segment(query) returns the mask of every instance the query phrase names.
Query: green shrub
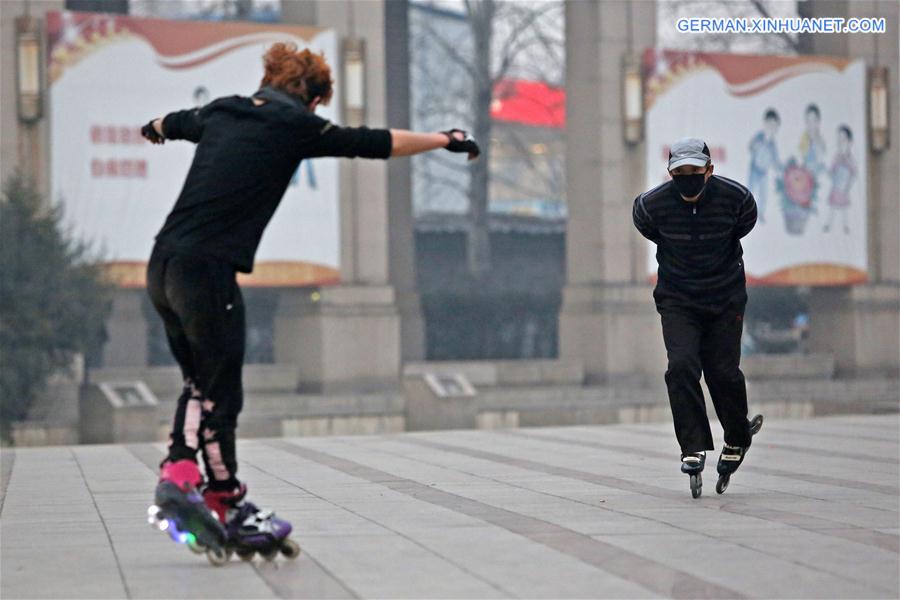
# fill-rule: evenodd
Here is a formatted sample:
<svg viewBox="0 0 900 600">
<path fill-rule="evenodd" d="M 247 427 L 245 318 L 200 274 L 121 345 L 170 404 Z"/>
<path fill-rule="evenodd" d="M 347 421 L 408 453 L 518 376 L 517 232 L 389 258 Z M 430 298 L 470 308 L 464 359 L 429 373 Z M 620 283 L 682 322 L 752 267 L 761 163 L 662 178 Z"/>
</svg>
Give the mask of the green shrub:
<svg viewBox="0 0 900 600">
<path fill-rule="evenodd" d="M 96 348 L 105 340 L 104 324 L 111 307 L 111 286 L 103 280 L 100 264 L 91 257 L 84 243 L 73 240 L 62 224 L 62 214 L 60 208 L 46 209 L 41 197 L 30 181 L 16 173 L 3 184 L 3 197 L 0 201 L 0 433 L 7 441 L 12 422 L 25 418 L 32 403 L 43 390 L 49 375 L 69 367 L 76 353 L 84 353 Z"/>
</svg>

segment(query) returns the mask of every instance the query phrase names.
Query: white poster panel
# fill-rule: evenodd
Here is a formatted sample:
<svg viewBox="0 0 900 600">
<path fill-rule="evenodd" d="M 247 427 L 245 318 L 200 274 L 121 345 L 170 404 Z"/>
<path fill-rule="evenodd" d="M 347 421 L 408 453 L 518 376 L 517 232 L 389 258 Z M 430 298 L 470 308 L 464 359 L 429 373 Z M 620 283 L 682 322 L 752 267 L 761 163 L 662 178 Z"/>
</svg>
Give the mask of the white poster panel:
<svg viewBox="0 0 900 600">
<path fill-rule="evenodd" d="M 63 206 L 66 222 L 75 237 L 93 245 L 103 256 L 120 285 L 138 287 L 145 285 L 144 271 L 155 237 L 176 200 L 193 157 L 194 143 L 173 140 L 162 146 L 151 145 L 140 136 L 139 129 L 147 121 L 176 110 L 200 106 L 220 96 L 253 94 L 262 78 L 262 55 L 273 42 L 286 41 L 323 53 L 337 75 L 337 40 L 333 30 L 275 24 L 220 23 L 142 19 L 92 13 L 50 12 L 48 16 L 50 82 L 51 158 L 51 188 L 54 201 Z M 339 274 L 339 198 L 337 161 L 328 158 L 304 161 L 290 185 L 261 242 L 254 274 L 242 281 L 247 284 L 273 286 L 318 285 L 337 282 Z M 317 110 L 323 118 L 334 119 L 339 100 L 337 90 L 330 106 Z"/>
<path fill-rule="evenodd" d="M 743 243 L 748 281 L 756 285 L 846 285 L 867 281 L 867 216 L 865 62 L 818 56 L 762 56 L 680 52 L 655 49 L 645 51 L 647 190 L 667 179 L 668 147 L 681 137 L 699 137 L 708 143 L 716 172 L 748 186 L 757 200 L 759 223 Z M 649 271 L 656 274 L 655 247 L 648 260 Z"/>
</svg>

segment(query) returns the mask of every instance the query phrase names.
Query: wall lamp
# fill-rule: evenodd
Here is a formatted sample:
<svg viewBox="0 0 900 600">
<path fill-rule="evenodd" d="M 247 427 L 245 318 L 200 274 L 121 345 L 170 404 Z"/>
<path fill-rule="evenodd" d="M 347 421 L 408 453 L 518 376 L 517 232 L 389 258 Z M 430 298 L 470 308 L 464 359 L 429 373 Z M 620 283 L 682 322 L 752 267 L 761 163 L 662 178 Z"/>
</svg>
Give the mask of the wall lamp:
<svg viewBox="0 0 900 600">
<path fill-rule="evenodd" d="M 882 152 L 890 146 L 890 119 L 888 85 L 888 67 L 883 66 L 879 67 L 872 67 L 869 72 L 869 122 L 870 146 L 872 151 L 878 153 Z"/>
<path fill-rule="evenodd" d="M 622 65 L 622 102 L 623 134 L 625 142 L 631 145 L 639 144 L 643 139 L 643 83 L 640 62 L 634 54 L 626 52 L 623 56 Z"/>
<path fill-rule="evenodd" d="M 342 45 L 343 63 L 343 98 L 344 118 L 346 126 L 357 127 L 363 125 L 365 121 L 365 44 L 363 38 L 345 38 Z"/>
<path fill-rule="evenodd" d="M 15 19 L 16 36 L 17 68 L 17 102 L 19 119 L 26 123 L 34 123 L 42 117 L 43 110 L 42 85 L 41 34 L 39 19 L 31 16 L 20 16 Z"/>
</svg>

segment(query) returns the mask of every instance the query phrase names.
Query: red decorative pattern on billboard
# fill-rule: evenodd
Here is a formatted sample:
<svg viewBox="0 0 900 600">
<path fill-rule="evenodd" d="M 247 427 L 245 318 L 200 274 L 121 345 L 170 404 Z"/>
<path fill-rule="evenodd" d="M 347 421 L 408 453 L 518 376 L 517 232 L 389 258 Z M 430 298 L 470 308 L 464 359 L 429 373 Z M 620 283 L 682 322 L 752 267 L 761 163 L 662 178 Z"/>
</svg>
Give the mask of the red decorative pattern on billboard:
<svg viewBox="0 0 900 600">
<path fill-rule="evenodd" d="M 259 25 L 255 23 L 178 21 L 138 18 L 107 14 L 51 11 L 47 15 L 47 27 L 51 81 L 55 81 L 68 66 L 75 63 L 94 50 L 119 40 L 136 37 L 144 40 L 153 47 L 159 64 L 170 69 L 190 68 L 215 59 L 244 46 L 261 43 L 272 43 L 298 37 L 307 42 L 323 29 L 290 25 L 266 24 L 265 31 L 260 31 Z"/>
<path fill-rule="evenodd" d="M 697 71 L 711 69 L 717 71 L 726 82 L 728 92 L 734 96 L 747 96 L 757 94 L 793 77 L 818 72 L 841 72 L 853 61 L 847 59 L 825 56 L 746 55 L 679 51 L 656 49 L 646 49 L 643 56 L 643 65 L 645 80 L 645 108 L 649 109 L 658 97 L 679 80 Z"/>
</svg>

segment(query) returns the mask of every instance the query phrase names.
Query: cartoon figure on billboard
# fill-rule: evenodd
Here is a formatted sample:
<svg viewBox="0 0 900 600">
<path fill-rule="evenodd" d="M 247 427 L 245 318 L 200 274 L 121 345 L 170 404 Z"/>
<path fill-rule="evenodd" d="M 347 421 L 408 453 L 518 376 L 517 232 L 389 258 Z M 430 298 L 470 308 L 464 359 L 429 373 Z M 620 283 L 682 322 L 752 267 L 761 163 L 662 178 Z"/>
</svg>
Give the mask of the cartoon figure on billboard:
<svg viewBox="0 0 900 600">
<path fill-rule="evenodd" d="M 812 103 L 807 106 L 804 114 L 805 122 L 805 130 L 800 139 L 799 148 L 804 167 L 808 169 L 816 176 L 826 170 L 826 146 L 820 130 L 821 114 L 818 104 Z"/>
<path fill-rule="evenodd" d="M 207 104 L 210 100 L 210 92 L 205 86 L 201 85 L 196 87 L 193 93 L 193 99 L 194 103 L 197 108 L 201 108 Z"/>
<path fill-rule="evenodd" d="M 765 112 L 763 122 L 763 129 L 756 133 L 752 139 L 749 146 L 751 158 L 747 185 L 757 202 L 759 223 L 765 223 L 765 215 L 769 185 L 768 172 L 772 170 L 777 173 L 783 169 L 774 138 L 780 126 L 780 117 L 774 109 L 770 108 Z"/>
<path fill-rule="evenodd" d="M 775 183 L 780 196 L 786 232 L 792 235 L 803 235 L 809 215 L 816 211 L 815 205 L 819 186 L 818 177 L 820 173 L 826 172 L 825 156 L 826 146 L 820 130 L 821 114 L 818 104 L 810 103 L 804 112 L 805 130 L 801 137 L 799 145 L 799 161 L 792 156 L 784 166 L 781 178 Z"/>
<path fill-rule="evenodd" d="M 289 184 L 292 187 L 300 185 L 301 170 L 305 168 L 309 188 L 313 190 L 317 189 L 317 184 L 315 172 L 313 164 L 313 160 L 306 160 L 297 168 L 293 175 Z"/>
<path fill-rule="evenodd" d="M 803 235 L 810 213 L 814 211 L 818 185 L 817 180 L 811 170 L 799 163 L 792 156 L 785 166 L 782 177 L 777 181 L 777 189 L 781 198 L 781 202 L 786 232 L 792 235 Z"/>
<path fill-rule="evenodd" d="M 834 218 L 835 212 L 839 211 L 842 215 L 843 229 L 845 234 L 849 234 L 849 229 L 847 213 L 850 206 L 850 190 L 857 175 L 857 168 L 855 160 L 851 154 L 852 130 L 846 125 L 840 125 L 838 129 L 838 149 L 829 172 L 832 183 L 832 188 L 828 197 L 829 215 L 824 228 L 825 233 L 830 230 Z"/>
</svg>

